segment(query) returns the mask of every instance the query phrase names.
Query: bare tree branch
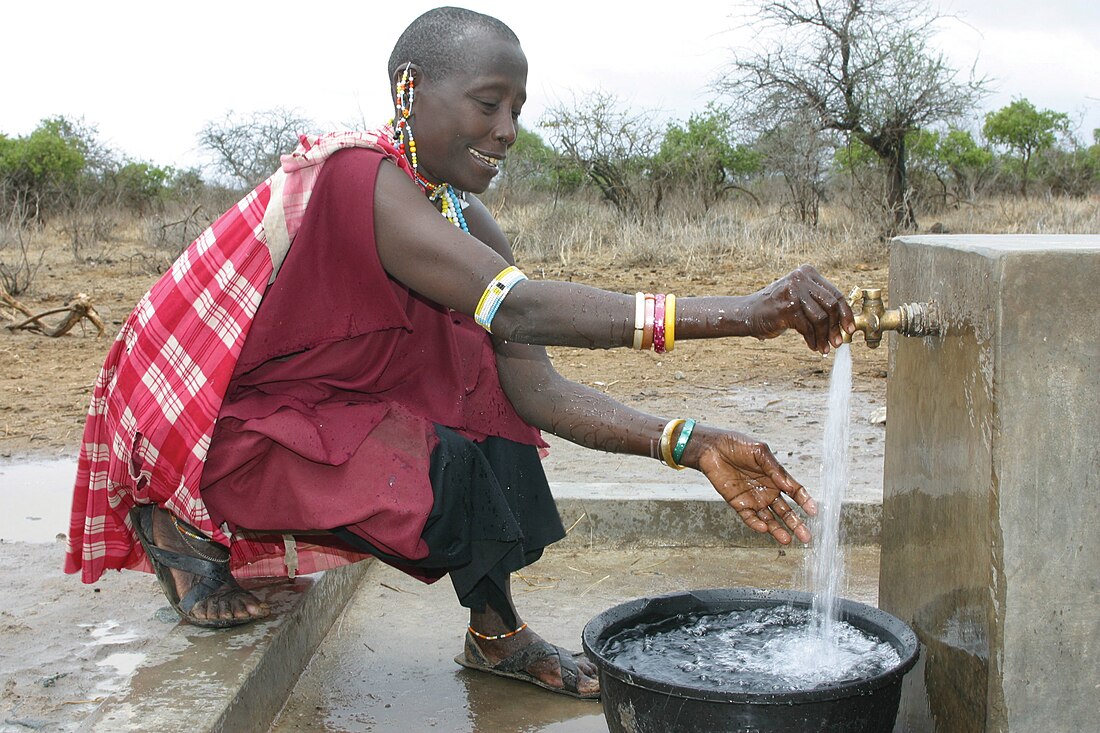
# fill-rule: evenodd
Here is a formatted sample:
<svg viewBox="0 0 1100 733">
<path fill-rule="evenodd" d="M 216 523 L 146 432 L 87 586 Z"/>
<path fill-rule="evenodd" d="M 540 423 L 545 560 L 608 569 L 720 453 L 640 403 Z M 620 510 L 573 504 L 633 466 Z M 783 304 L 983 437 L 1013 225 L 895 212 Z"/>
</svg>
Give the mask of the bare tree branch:
<svg viewBox="0 0 1100 733">
<path fill-rule="evenodd" d="M 217 169 L 247 188 L 258 184 L 278 169 L 281 155 L 292 151 L 297 146 L 298 135 L 313 131 L 314 123 L 296 111 L 278 107 L 267 110 L 235 115 L 231 110 L 222 122 L 208 122 L 199 133 L 199 144 L 213 154 Z"/>
<path fill-rule="evenodd" d="M 987 91 L 984 77 L 961 80 L 942 55 L 928 46 L 939 17 L 920 0 L 773 0 L 761 6 L 760 30 L 774 29 L 782 33 L 782 41 L 776 41 L 771 48 L 733 60 L 730 75 L 715 84 L 717 90 L 737 101 L 744 119 L 762 131 L 773 130 L 809 116 L 817 130 L 830 130 L 853 136 L 868 146 L 885 163 L 890 179 L 888 202 L 896 228 L 914 224 L 912 208 L 908 205 L 904 140 L 907 133 L 938 122 L 952 121 L 970 111 Z"/>
</svg>

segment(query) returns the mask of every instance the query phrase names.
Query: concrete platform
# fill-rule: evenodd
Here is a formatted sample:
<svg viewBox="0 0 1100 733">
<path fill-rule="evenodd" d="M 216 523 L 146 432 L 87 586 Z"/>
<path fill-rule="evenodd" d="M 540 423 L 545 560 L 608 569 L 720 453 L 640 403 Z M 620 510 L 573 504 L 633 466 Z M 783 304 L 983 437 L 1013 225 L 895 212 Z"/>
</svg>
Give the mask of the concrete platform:
<svg viewBox="0 0 1100 733">
<path fill-rule="evenodd" d="M 273 619 L 236 630 L 210 631 L 178 624 L 152 649 L 125 691 L 108 697 L 76 730 L 95 732 L 177 730 L 202 731 L 420 731 L 605 731 L 600 705 L 543 693 L 528 685 L 471 673 L 452 662 L 460 648 L 467 618 L 447 580 L 428 587 L 380 563 L 363 563 L 337 571 L 261 585 L 255 591 L 275 607 Z M 553 485 L 570 536 L 513 582 L 520 613 L 547 639 L 579 649 L 580 630 L 591 617 L 623 600 L 692 588 L 739 587 L 802 588 L 802 548 L 783 548 L 744 529 L 734 513 L 707 487 L 578 483 Z M 850 583 L 844 596 L 872 604 L 877 603 L 878 571 L 877 526 L 880 506 L 872 496 L 846 503 L 843 514 L 849 534 Z M 289 697 L 278 722 L 270 726 Z"/>
<path fill-rule="evenodd" d="M 306 665 L 372 564 L 363 563 L 327 572 L 264 584 L 241 582 L 273 607 L 273 616 L 268 620 L 233 629 L 207 630 L 179 623 L 150 650 L 125 691 L 107 698 L 76 730 L 81 731 L 192 731 L 263 731 L 290 692 L 302 667 Z"/>
<path fill-rule="evenodd" d="M 353 598 L 304 672 L 271 731 L 277 733 L 446 731 L 450 733 L 601 733 L 607 731 L 600 704 L 547 693 L 531 685 L 467 670 L 452 661 L 461 648 L 467 617 L 446 580 L 427 587 L 378 562 L 371 567 Z M 584 623 L 607 608 L 629 599 L 696 588 L 759 586 L 777 588 L 801 588 L 802 550 L 767 548 L 683 548 L 570 551 L 554 547 L 545 557 L 513 581 L 514 597 L 523 617 L 547 639 L 577 650 Z M 849 583 L 844 596 L 874 605 L 877 601 L 878 551 L 874 546 L 849 548 Z"/>
</svg>

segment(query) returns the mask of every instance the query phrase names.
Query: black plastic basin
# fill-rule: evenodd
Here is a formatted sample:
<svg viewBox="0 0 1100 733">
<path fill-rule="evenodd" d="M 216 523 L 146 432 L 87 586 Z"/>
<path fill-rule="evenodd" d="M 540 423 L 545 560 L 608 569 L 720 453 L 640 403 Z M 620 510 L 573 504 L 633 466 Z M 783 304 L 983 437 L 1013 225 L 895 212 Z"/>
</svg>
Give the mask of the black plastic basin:
<svg viewBox="0 0 1100 733">
<path fill-rule="evenodd" d="M 647 678 L 616 665 L 602 654 L 606 640 L 623 630 L 676 617 L 682 614 L 717 613 L 787 605 L 807 609 L 813 601 L 810 593 L 742 588 L 699 590 L 636 600 L 615 606 L 589 621 L 583 632 L 583 648 L 598 668 L 604 713 L 611 733 L 702 733 L 710 731 L 726 733 L 808 733 L 812 732 L 891 733 L 898 711 L 902 678 L 916 662 L 920 647 L 914 632 L 902 621 L 880 609 L 843 599 L 839 603 L 839 619 L 895 647 L 902 662 L 880 675 L 804 691 L 759 693 L 687 687 Z"/>
</svg>

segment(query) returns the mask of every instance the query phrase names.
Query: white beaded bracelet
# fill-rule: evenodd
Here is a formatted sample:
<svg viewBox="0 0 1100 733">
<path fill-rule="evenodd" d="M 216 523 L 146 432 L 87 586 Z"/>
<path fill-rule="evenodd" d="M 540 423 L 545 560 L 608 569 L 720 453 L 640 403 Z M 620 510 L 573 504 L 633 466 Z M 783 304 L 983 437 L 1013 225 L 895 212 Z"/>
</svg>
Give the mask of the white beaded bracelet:
<svg viewBox="0 0 1100 733">
<path fill-rule="evenodd" d="M 515 285 L 528 278 L 515 266 L 509 266 L 503 270 L 492 280 L 483 293 L 474 314 L 475 321 L 487 331 L 491 332 L 491 323 L 504 299 Z"/>
</svg>

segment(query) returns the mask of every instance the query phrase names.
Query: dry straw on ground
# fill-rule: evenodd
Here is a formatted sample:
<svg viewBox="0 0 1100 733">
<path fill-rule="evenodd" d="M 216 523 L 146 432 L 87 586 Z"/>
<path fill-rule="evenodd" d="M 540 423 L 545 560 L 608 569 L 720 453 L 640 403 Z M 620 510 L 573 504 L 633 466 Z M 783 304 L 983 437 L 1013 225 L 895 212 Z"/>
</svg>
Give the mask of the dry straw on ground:
<svg viewBox="0 0 1100 733">
<path fill-rule="evenodd" d="M 708 272 L 717 262 L 744 267 L 781 270 L 807 261 L 823 266 L 885 265 L 889 248 L 879 223 L 838 204 L 823 207 L 817 227 L 797 221 L 786 212 L 759 207 L 744 199 L 726 203 L 702 217 L 673 213 L 645 223 L 624 222 L 615 211 L 597 201 L 570 199 L 529 203 L 502 202 L 496 209 L 499 221 L 512 240 L 519 260 L 567 267 L 578 261 L 612 261 L 627 267 L 676 266 L 690 272 Z M 1096 199 L 1043 198 L 1039 199 L 991 199 L 923 215 L 920 233 L 930 231 L 953 233 L 1017 233 L 1064 234 L 1100 232 L 1100 202 Z"/>
</svg>

